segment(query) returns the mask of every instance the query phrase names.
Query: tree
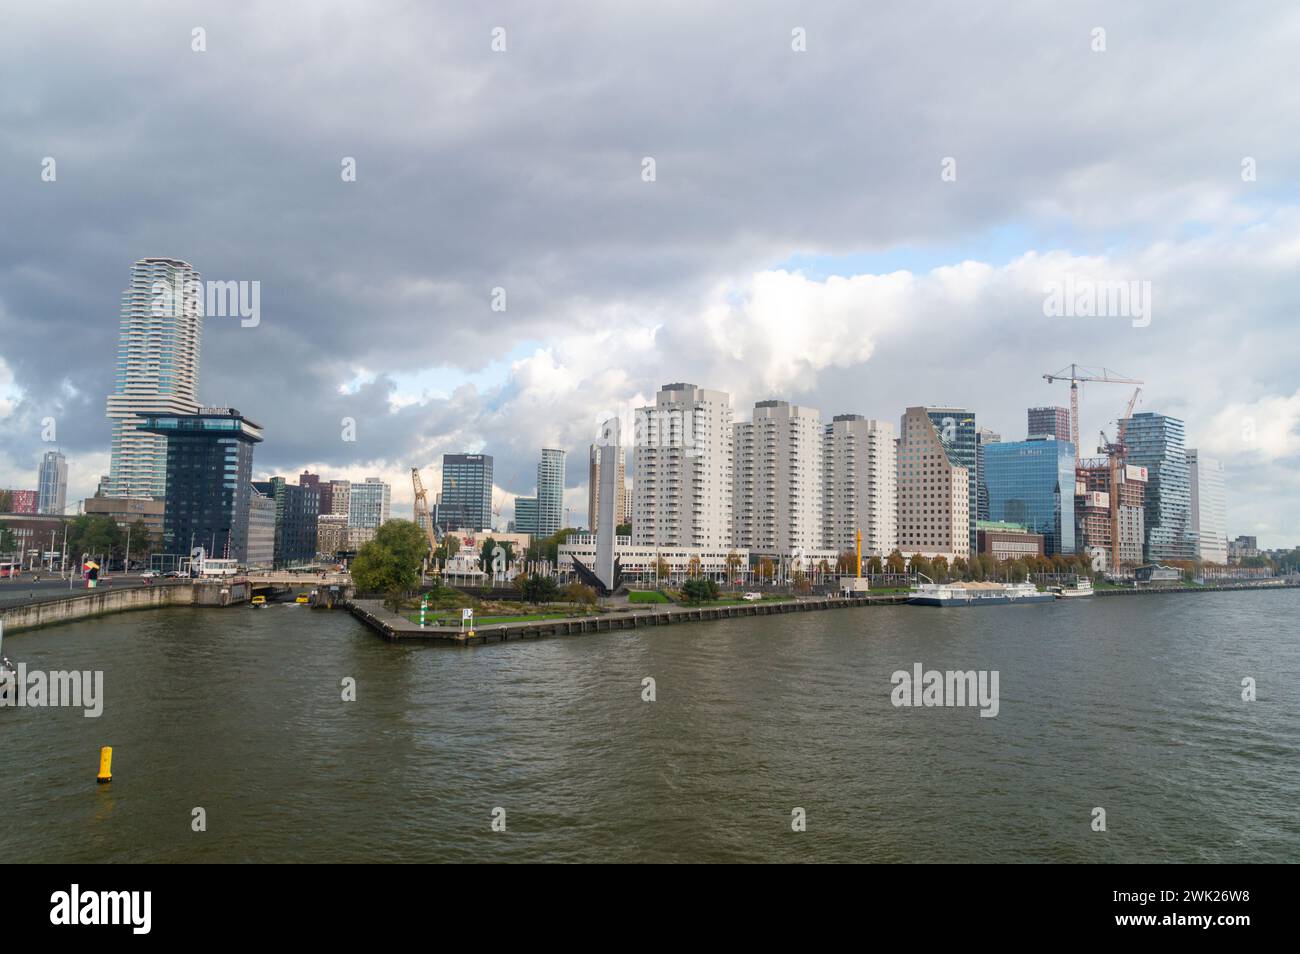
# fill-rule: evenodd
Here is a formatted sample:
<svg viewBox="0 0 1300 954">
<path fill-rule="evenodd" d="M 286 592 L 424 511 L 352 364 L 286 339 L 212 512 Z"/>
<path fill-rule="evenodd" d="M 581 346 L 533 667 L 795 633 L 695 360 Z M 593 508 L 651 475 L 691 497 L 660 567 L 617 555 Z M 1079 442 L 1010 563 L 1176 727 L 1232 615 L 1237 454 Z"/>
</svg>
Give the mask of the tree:
<svg viewBox="0 0 1300 954">
<path fill-rule="evenodd" d="M 880 574 L 884 572 L 883 567 L 883 562 L 878 555 L 872 555 L 867 561 L 867 572 L 870 574 Z"/>
<path fill-rule="evenodd" d="M 888 556 L 885 561 L 888 572 L 892 574 L 901 574 L 905 572 L 906 566 L 905 560 L 900 551 L 896 548 Z"/>
<path fill-rule="evenodd" d="M 698 555 L 692 555 L 688 561 L 687 571 L 689 576 L 696 577 L 701 574 L 701 562 Z"/>
<path fill-rule="evenodd" d="M 948 578 L 949 565 L 946 557 L 940 555 L 931 560 L 932 576 L 938 581 L 944 581 Z"/>
<path fill-rule="evenodd" d="M 597 593 L 593 587 L 577 582 L 573 582 L 566 585 L 561 591 L 564 599 L 570 602 L 589 606 L 597 604 Z"/>
<path fill-rule="evenodd" d="M 0 513 L 8 513 L 12 512 L 13 504 L 13 495 L 11 491 L 7 490 L 0 490 Z"/>
<path fill-rule="evenodd" d="M 836 566 L 838 574 L 845 575 L 849 575 L 856 572 L 856 551 L 850 550 L 845 550 L 838 554 Z"/>
<path fill-rule="evenodd" d="M 453 557 L 460 550 L 460 539 L 453 534 L 446 534 L 438 548 L 434 552 L 434 558 L 440 560 L 445 561 Z"/>
<path fill-rule="evenodd" d="M 770 580 L 774 577 L 775 566 L 772 560 L 767 557 L 762 557 L 758 562 L 758 573 L 760 580 Z"/>
<path fill-rule="evenodd" d="M 630 523 L 619 523 L 616 527 L 616 536 L 630 536 L 632 531 Z"/>
<path fill-rule="evenodd" d="M 910 560 L 908 566 L 909 570 L 913 573 L 926 576 L 930 578 L 934 578 L 934 569 L 929 560 L 919 553 L 913 555 Z"/>
<path fill-rule="evenodd" d="M 0 529 L 0 553 L 7 554 L 13 554 L 18 548 L 18 544 L 16 536 L 11 528 L 4 527 Z"/>
<path fill-rule="evenodd" d="M 122 531 L 110 517 L 84 514 L 73 519 L 68 527 L 68 552 L 78 560 L 82 554 L 108 555 L 119 547 L 122 541 Z"/>
<path fill-rule="evenodd" d="M 730 551 L 726 558 L 726 565 L 728 580 L 730 582 L 735 579 L 738 572 L 743 562 L 741 556 L 735 551 Z"/>
<path fill-rule="evenodd" d="M 965 558 L 959 556 L 954 558 L 951 568 L 952 573 L 963 579 L 969 579 L 969 565 Z"/>
<path fill-rule="evenodd" d="M 719 589 L 717 584 L 714 580 L 703 577 L 693 577 L 686 580 L 682 587 L 682 591 L 689 602 L 694 603 L 716 600 L 719 594 Z"/>
<path fill-rule="evenodd" d="M 412 522 L 405 520 L 390 520 L 379 527 L 374 538 L 362 546 L 351 566 L 353 580 L 358 592 L 382 593 L 386 601 L 396 612 L 403 596 L 413 590 L 418 583 L 420 568 L 427 549 L 427 540 L 422 529 Z"/>
<path fill-rule="evenodd" d="M 670 577 L 670 567 L 666 560 L 661 557 L 656 561 L 656 575 L 658 579 L 665 580 Z"/>
<path fill-rule="evenodd" d="M 542 603 L 555 601 L 559 595 L 559 588 L 554 578 L 538 574 L 533 574 L 525 579 L 521 587 L 525 601 L 532 603 Z"/>
<path fill-rule="evenodd" d="M 153 552 L 156 546 L 156 540 L 143 518 L 138 518 L 130 527 L 129 541 L 130 552 L 125 554 L 125 561 L 128 566 L 133 554 L 139 554 L 146 557 Z"/>
</svg>

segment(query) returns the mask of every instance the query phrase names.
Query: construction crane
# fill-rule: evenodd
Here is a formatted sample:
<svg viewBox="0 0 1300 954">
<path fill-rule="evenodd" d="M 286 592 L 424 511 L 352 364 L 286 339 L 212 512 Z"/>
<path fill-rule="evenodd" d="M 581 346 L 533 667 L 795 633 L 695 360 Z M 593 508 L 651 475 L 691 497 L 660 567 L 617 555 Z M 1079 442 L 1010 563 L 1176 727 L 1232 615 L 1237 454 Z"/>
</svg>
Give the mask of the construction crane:
<svg viewBox="0 0 1300 954">
<path fill-rule="evenodd" d="M 414 496 L 413 510 L 416 523 L 424 529 L 429 545 L 430 550 L 429 559 L 433 560 L 433 553 L 437 550 L 438 544 L 428 506 L 427 492 L 422 482 L 418 468 L 412 467 L 411 474 Z"/>
<path fill-rule="evenodd" d="M 1044 374 L 1043 378 L 1049 383 L 1068 380 L 1071 386 L 1070 401 L 1071 439 L 1075 447 L 1076 468 L 1080 458 L 1079 405 L 1079 383 L 1084 382 L 1127 384 L 1142 385 L 1143 381 L 1122 376 L 1115 372 L 1105 368 L 1091 368 L 1073 364 L 1053 374 Z"/>
</svg>

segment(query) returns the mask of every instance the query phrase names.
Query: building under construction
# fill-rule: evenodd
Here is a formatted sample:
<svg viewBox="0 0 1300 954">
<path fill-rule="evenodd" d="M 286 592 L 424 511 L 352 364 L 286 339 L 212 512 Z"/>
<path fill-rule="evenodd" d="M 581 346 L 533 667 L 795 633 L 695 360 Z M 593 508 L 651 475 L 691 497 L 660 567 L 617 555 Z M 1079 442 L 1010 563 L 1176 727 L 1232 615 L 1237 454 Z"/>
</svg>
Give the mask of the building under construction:
<svg viewBox="0 0 1300 954">
<path fill-rule="evenodd" d="M 1124 564 L 1140 564 L 1143 560 L 1143 549 L 1145 534 L 1144 513 L 1147 478 L 1147 468 L 1119 463 L 1112 472 L 1112 457 L 1081 458 L 1076 471 L 1075 513 L 1077 541 L 1080 551 L 1089 554 L 1096 570 L 1114 571 Z M 1112 496 L 1116 496 L 1116 506 L 1112 512 Z"/>
</svg>

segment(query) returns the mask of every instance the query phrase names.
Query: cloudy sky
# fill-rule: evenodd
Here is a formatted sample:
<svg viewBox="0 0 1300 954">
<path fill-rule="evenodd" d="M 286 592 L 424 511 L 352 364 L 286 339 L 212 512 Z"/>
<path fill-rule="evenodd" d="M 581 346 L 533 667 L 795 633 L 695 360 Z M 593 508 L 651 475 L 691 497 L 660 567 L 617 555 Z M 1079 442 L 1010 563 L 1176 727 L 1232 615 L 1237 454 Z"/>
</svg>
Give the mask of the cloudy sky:
<svg viewBox="0 0 1300 954">
<path fill-rule="evenodd" d="M 1230 534 L 1255 533 L 1267 547 L 1300 544 L 1300 230 L 1299 7 L 1286 1 L 1240 8 L 1207 2 L 1094 3 L 628 2 L 160 2 L 6 2 L 0 36 L 0 487 L 34 487 L 43 418 L 52 417 L 71 467 L 70 499 L 89 495 L 109 462 L 105 399 L 112 386 L 120 294 L 138 257 L 179 256 L 211 279 L 261 282 L 261 324 L 209 317 L 204 330 L 200 391 L 203 403 L 233 405 L 265 426 L 257 472 L 391 479 L 397 515 L 408 513 L 410 465 L 435 484 L 443 451 L 491 452 L 507 519 L 513 495 L 532 493 L 539 447 L 566 447 L 572 522 L 585 521 L 585 450 L 602 416 L 648 401 L 662 382 L 684 380 L 731 391 L 738 419 L 766 397 L 896 421 L 909 404 L 963 404 L 1007 439 L 1024 438 L 1026 406 L 1067 402 L 1067 388 L 1041 377 L 1075 361 L 1145 380 L 1140 407 L 1185 418 L 1190 444 L 1226 460 Z M 1045 290 L 1068 277 L 1074 282 L 1150 282 L 1150 318 L 1045 316 Z M 1082 397 L 1085 450 L 1122 410 L 1129 388 L 1091 384 Z M 356 442 L 342 441 L 342 418 L 356 419 Z M 340 175 L 345 156 L 356 160 L 356 182 Z M 506 289 L 506 310 L 492 310 L 493 288 Z"/>
</svg>

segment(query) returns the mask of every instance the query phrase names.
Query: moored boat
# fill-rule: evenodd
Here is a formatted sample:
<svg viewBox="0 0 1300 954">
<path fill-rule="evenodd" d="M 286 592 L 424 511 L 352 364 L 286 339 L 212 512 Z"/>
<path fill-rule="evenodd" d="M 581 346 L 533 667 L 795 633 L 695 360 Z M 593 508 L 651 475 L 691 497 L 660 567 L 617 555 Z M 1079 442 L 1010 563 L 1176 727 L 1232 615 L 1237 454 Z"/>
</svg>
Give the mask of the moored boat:
<svg viewBox="0 0 1300 954">
<path fill-rule="evenodd" d="M 962 607 L 1051 602 L 1056 596 L 1049 592 L 1040 592 L 1033 583 L 953 582 L 949 583 L 922 583 L 917 586 L 907 602 L 914 605 L 949 607 Z"/>
<path fill-rule="evenodd" d="M 1093 595 L 1093 587 L 1090 579 L 1083 578 L 1055 589 L 1055 594 L 1057 598 L 1070 598 L 1088 596 Z"/>
</svg>

